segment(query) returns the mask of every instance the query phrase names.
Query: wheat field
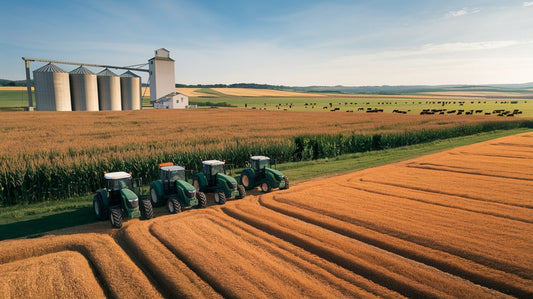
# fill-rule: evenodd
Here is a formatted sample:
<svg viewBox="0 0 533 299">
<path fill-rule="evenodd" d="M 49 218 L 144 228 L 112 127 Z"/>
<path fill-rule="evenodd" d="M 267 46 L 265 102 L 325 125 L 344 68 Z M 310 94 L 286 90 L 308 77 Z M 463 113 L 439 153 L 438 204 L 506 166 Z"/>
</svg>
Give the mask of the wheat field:
<svg viewBox="0 0 533 299">
<path fill-rule="evenodd" d="M 0 242 L 0 290 L 4 298 L 37 297 L 137 297 L 150 298 L 169 297 L 192 298 L 398 298 L 406 297 L 441 298 L 531 298 L 533 294 L 533 213 L 533 131 L 462 147 L 409 160 L 325 179 L 315 179 L 293 186 L 288 190 L 262 194 L 255 190 L 246 199 L 229 201 L 224 205 L 142 221 L 136 220 L 127 221 L 121 230 L 107 229 L 108 223 L 100 223 L 54 232 L 44 237 Z"/>
</svg>

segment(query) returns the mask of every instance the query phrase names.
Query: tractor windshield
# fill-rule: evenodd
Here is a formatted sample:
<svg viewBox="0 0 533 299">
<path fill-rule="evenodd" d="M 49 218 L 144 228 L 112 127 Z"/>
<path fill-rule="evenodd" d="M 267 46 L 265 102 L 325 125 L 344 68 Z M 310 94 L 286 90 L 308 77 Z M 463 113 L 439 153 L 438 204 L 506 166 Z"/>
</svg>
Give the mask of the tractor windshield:
<svg viewBox="0 0 533 299">
<path fill-rule="evenodd" d="M 183 170 L 179 171 L 172 171 L 168 173 L 168 179 L 172 181 L 181 180 L 185 180 L 185 171 Z"/>
<path fill-rule="evenodd" d="M 128 189 L 133 190 L 132 183 L 130 178 L 122 178 L 124 179 L 108 180 L 108 189 L 111 190 L 115 190 Z"/>
<path fill-rule="evenodd" d="M 260 170 L 266 168 L 270 168 L 270 160 L 268 160 L 264 159 L 266 160 L 252 160 L 251 163 L 253 168 L 257 170 Z"/>
<path fill-rule="evenodd" d="M 212 165 L 211 168 L 211 175 L 216 175 L 218 173 L 225 173 L 224 169 L 224 165 L 222 164 L 220 165 Z"/>
</svg>

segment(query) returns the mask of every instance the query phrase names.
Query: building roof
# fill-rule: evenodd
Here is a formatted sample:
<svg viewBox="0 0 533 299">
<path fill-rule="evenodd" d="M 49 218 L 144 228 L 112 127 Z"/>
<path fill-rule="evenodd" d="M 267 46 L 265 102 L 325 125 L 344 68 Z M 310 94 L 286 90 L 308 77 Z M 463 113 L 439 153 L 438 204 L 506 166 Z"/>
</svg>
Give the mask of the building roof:
<svg viewBox="0 0 533 299">
<path fill-rule="evenodd" d="M 132 77 L 136 78 L 141 77 L 137 75 L 130 71 L 126 71 L 126 72 L 120 75 L 120 77 Z"/>
<path fill-rule="evenodd" d="M 176 166 L 174 165 L 172 166 L 164 166 L 160 168 L 161 170 L 168 171 L 177 171 L 184 170 L 186 169 L 180 166 Z"/>
<path fill-rule="evenodd" d="M 105 179 L 114 179 L 112 180 L 118 179 L 131 178 L 131 175 L 128 173 L 121 171 L 117 172 L 115 172 L 105 173 L 104 176 Z"/>
<path fill-rule="evenodd" d="M 252 156 L 251 159 L 254 160 L 270 160 L 270 158 L 265 156 Z"/>
<path fill-rule="evenodd" d="M 65 71 L 59 67 L 51 63 L 49 63 L 44 66 L 33 71 L 36 72 L 42 72 L 59 73 L 66 73 L 66 71 Z"/>
<path fill-rule="evenodd" d="M 117 76 L 116 74 L 111 71 L 107 68 L 105 68 L 105 69 L 98 73 L 97 76 Z"/>
<path fill-rule="evenodd" d="M 87 74 L 94 75 L 94 73 L 88 69 L 83 66 L 81 66 L 71 71 L 70 74 L 81 74 L 85 75 Z"/>
<path fill-rule="evenodd" d="M 225 163 L 221 161 L 217 160 L 205 160 L 207 161 L 203 161 L 202 164 L 207 165 L 213 166 L 220 165 L 224 165 Z"/>
</svg>

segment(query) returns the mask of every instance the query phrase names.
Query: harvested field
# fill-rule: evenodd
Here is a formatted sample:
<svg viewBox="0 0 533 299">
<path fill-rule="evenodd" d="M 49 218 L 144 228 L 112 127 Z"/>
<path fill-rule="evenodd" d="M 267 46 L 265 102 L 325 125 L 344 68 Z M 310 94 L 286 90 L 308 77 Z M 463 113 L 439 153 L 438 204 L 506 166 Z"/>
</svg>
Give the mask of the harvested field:
<svg viewBox="0 0 533 299">
<path fill-rule="evenodd" d="M 326 179 L 312 180 L 295 186 L 288 190 L 256 195 L 203 210 L 158 217 L 149 221 L 129 220 L 122 229 L 109 236 L 103 230 L 99 233 L 46 236 L 41 238 L 0 242 L 0 272 L 4 279 L 0 285 L 0 291 L 8 297 L 31 297 L 40 283 L 31 286 L 32 274 L 44 279 L 41 295 L 48 297 L 66 294 L 81 297 L 111 296 L 209 298 L 231 297 L 236 298 L 324 298 L 421 297 L 502 298 L 511 296 L 529 298 L 533 297 L 533 217 L 532 210 L 533 178 L 533 131 L 401 162 Z M 64 277 L 60 282 L 44 284 L 56 275 Z"/>
<path fill-rule="evenodd" d="M 226 95 L 234 96 L 257 97 L 305 97 L 309 98 L 318 97 L 325 97 L 321 94 L 305 93 L 286 91 L 267 89 L 262 89 L 240 88 L 211 88 L 211 89 Z"/>
</svg>

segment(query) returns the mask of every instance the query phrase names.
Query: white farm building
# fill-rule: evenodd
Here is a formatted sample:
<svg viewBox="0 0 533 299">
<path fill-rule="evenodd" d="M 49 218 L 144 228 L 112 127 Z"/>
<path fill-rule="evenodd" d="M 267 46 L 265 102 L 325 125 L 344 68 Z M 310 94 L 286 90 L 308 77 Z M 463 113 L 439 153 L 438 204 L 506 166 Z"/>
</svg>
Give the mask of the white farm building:
<svg viewBox="0 0 533 299">
<path fill-rule="evenodd" d="M 184 109 L 189 108 L 189 100 L 187 96 L 176 92 L 175 89 L 175 85 L 174 60 L 170 58 L 168 49 L 161 48 L 156 50 L 155 51 L 155 57 L 149 59 L 150 93 L 150 102 L 153 103 L 155 109 Z"/>
</svg>

